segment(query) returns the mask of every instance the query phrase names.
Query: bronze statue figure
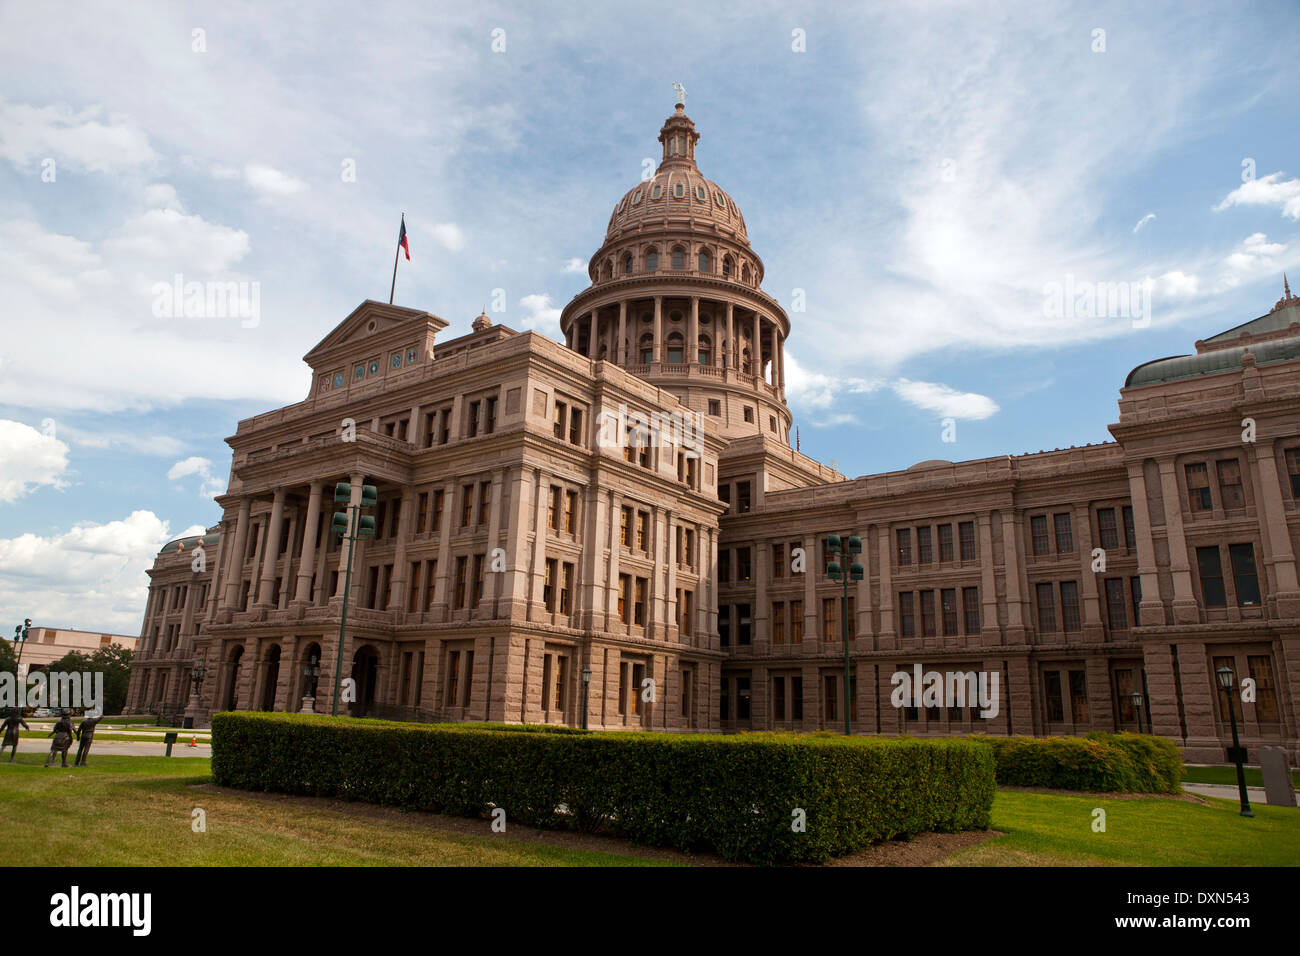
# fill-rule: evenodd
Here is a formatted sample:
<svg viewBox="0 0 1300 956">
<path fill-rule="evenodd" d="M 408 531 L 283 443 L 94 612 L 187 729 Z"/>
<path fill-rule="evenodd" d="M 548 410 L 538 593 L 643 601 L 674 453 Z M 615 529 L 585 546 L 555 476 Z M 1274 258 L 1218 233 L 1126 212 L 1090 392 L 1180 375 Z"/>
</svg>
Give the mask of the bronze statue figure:
<svg viewBox="0 0 1300 956">
<path fill-rule="evenodd" d="M 23 719 L 22 711 L 13 707 L 0 725 L 4 732 L 3 741 L 0 745 L 0 756 L 5 747 L 12 747 L 9 763 L 13 764 L 19 738 L 19 727 L 30 730 L 30 728 Z"/>
<path fill-rule="evenodd" d="M 73 738 L 73 726 L 67 711 L 62 711 L 60 716 L 49 736 L 54 738 L 44 766 L 49 767 L 56 753 L 61 754 L 63 768 L 67 767 L 67 753 Z"/>
<path fill-rule="evenodd" d="M 102 713 L 100 716 L 84 718 L 76 730 L 76 736 L 79 743 L 78 752 L 74 761 L 74 766 L 87 766 L 88 754 L 91 747 L 96 726 L 102 718 Z"/>
</svg>

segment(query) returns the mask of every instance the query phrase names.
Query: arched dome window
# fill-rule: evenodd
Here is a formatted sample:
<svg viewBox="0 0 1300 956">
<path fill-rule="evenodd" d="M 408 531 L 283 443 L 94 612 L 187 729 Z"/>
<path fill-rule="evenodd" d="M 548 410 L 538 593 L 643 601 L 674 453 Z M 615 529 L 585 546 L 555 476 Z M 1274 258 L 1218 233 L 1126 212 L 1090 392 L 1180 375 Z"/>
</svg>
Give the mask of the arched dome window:
<svg viewBox="0 0 1300 956">
<path fill-rule="evenodd" d="M 730 278 L 732 275 L 734 267 L 732 258 L 730 255 L 726 255 L 723 260 L 722 269 L 722 274 L 724 278 Z"/>
<path fill-rule="evenodd" d="M 742 277 L 742 281 L 747 284 L 751 282 L 751 278 L 750 269 L 747 263 L 743 268 Z"/>
<path fill-rule="evenodd" d="M 610 281 L 613 277 L 613 259 L 607 259 L 604 265 L 603 274 L 603 278 Z"/>
<path fill-rule="evenodd" d="M 682 364 L 684 355 L 683 336 L 679 333 L 674 332 L 668 336 L 667 343 L 667 356 L 666 361 L 670 364 Z"/>
<path fill-rule="evenodd" d="M 712 364 L 712 354 L 713 354 L 711 337 L 706 334 L 699 335 L 698 353 L 697 360 L 701 365 L 708 366 Z"/>
<path fill-rule="evenodd" d="M 624 259 L 624 272 L 627 276 L 633 274 L 634 268 L 634 262 L 631 254 L 627 254 Z"/>
<path fill-rule="evenodd" d="M 651 199 L 656 200 L 660 200 L 662 193 L 662 187 L 657 184 L 652 187 Z"/>
<path fill-rule="evenodd" d="M 640 360 L 641 364 L 650 364 L 653 360 L 653 352 L 654 338 L 652 333 L 644 333 L 640 339 L 639 346 Z"/>
<path fill-rule="evenodd" d="M 742 352 L 742 370 L 744 374 L 752 374 L 751 352 L 747 345 Z"/>
<path fill-rule="evenodd" d="M 698 270 L 702 273 L 707 273 L 711 272 L 711 266 L 709 254 L 705 251 L 702 250 L 699 254 L 698 259 Z"/>
<path fill-rule="evenodd" d="M 680 247 L 675 247 L 672 251 L 672 266 L 673 270 L 684 270 L 685 266 L 685 251 Z"/>
<path fill-rule="evenodd" d="M 677 183 L 674 188 L 674 194 L 676 198 L 684 198 L 685 192 L 684 184 L 680 183 Z"/>
<path fill-rule="evenodd" d="M 696 185 L 696 199 L 703 201 L 707 201 L 707 194 L 704 185 Z"/>
<path fill-rule="evenodd" d="M 648 272 L 656 272 L 659 268 L 658 253 L 655 248 L 651 248 L 647 253 L 646 260 L 646 268 Z"/>
</svg>

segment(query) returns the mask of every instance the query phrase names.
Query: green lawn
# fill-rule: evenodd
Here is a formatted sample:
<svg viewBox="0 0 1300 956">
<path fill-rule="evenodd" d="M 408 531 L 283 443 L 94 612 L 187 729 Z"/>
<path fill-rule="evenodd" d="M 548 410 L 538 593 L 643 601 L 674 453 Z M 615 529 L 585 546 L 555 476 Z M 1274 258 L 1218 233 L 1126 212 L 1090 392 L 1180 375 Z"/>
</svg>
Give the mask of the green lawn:
<svg viewBox="0 0 1300 956">
<path fill-rule="evenodd" d="M 1185 767 L 1183 782 L 1237 785 L 1235 766 L 1230 765 L 1222 766 L 1207 766 Z M 1256 767 L 1243 767 L 1247 787 L 1263 787 L 1262 771 Z M 1292 771 L 1292 778 L 1298 788 L 1300 788 L 1300 770 Z"/>
<path fill-rule="evenodd" d="M 610 852 L 570 850 L 498 836 L 457 835 L 430 825 L 418 813 L 407 817 L 383 811 L 380 818 L 240 792 L 219 793 L 195 788 L 210 781 L 209 759 L 94 755 L 89 768 L 43 768 L 44 754 L 19 754 L 16 764 L 0 764 L 0 866 L 41 865 L 317 866 L 346 865 L 605 866 L 663 864 L 618 853 L 621 844 L 612 844 Z M 1255 819 L 1240 818 L 1236 801 L 1207 798 L 1206 803 L 1151 797 L 1133 799 L 999 790 L 994 800 L 993 828 L 1005 834 L 942 860 L 939 865 L 978 866 L 1063 865 L 1214 865 L 1237 866 L 1297 865 L 1300 861 L 1300 810 L 1254 805 Z M 191 824 L 193 807 L 206 810 L 207 833 L 194 833 Z M 1093 833 L 1093 809 L 1106 810 L 1106 833 Z"/>
<path fill-rule="evenodd" d="M 1237 801 L 1206 798 L 1206 804 L 1166 798 L 1120 798 L 998 790 L 994 800 L 992 826 L 1006 835 L 946 858 L 941 865 L 1022 866 L 1026 865 L 1169 866 L 1300 866 L 1300 809 L 1253 805 L 1255 819 L 1241 818 Z M 1094 808 L 1106 811 L 1106 832 L 1094 833 L 1092 829 Z"/>
<path fill-rule="evenodd" d="M 344 865 L 610 866 L 664 865 L 656 861 L 598 852 L 568 850 L 496 836 L 461 836 L 411 820 L 376 820 L 354 814 L 235 793 L 203 792 L 190 785 L 210 782 L 210 760 L 199 758 L 93 756 L 89 768 L 43 768 L 44 755 L 19 753 L 16 764 L 0 764 L 0 866 L 321 866 Z M 206 811 L 207 833 L 192 832 L 192 811 L 196 806 Z"/>
</svg>

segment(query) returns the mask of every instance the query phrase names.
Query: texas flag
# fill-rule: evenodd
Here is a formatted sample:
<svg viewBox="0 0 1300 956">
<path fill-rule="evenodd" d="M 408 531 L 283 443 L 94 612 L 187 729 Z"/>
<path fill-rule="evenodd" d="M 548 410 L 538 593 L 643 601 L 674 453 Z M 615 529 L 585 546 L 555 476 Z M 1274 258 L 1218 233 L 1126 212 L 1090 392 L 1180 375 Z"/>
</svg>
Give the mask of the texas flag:
<svg viewBox="0 0 1300 956">
<path fill-rule="evenodd" d="M 410 257 L 409 246 L 407 238 L 407 232 L 405 228 L 404 217 L 403 213 L 399 235 L 399 247 L 403 249 L 407 260 L 410 261 Z"/>
</svg>

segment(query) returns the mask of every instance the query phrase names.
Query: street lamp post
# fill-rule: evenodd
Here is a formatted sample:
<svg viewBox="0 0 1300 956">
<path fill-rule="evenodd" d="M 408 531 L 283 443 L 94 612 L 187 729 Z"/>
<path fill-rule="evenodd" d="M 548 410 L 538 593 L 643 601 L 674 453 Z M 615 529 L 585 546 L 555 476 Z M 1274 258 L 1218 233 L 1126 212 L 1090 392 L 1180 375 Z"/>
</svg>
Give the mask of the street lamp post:
<svg viewBox="0 0 1300 956">
<path fill-rule="evenodd" d="M 589 688 L 592 672 L 589 667 L 584 667 L 581 673 L 583 688 L 583 702 L 582 727 L 584 730 L 588 729 L 588 702 Z"/>
<path fill-rule="evenodd" d="M 22 651 L 26 644 L 31 624 L 31 619 L 25 619 L 23 624 L 15 626 L 15 633 L 14 642 L 16 647 L 15 666 L 15 680 L 21 680 L 22 674 L 19 666 L 21 661 Z"/>
<path fill-rule="evenodd" d="M 1235 688 L 1234 671 L 1226 665 L 1215 671 L 1220 685 L 1227 695 L 1233 742 L 1232 755 L 1235 764 L 1241 809 L 1240 814 L 1245 817 L 1255 817 L 1250 807 L 1243 766 L 1243 753 L 1239 743 L 1238 730 L 1235 715 L 1234 692 Z"/>
<path fill-rule="evenodd" d="M 362 484 L 359 504 L 351 504 L 351 485 L 346 482 L 338 482 L 335 489 L 334 502 L 345 504 L 346 511 L 333 513 L 331 529 L 349 544 L 348 549 L 340 626 L 331 714 L 337 716 L 341 689 L 342 671 L 353 554 L 357 540 L 362 537 L 372 537 L 375 533 L 375 520 L 373 516 L 360 514 L 362 508 L 373 507 L 377 502 L 377 488 L 373 485 Z"/>
<path fill-rule="evenodd" d="M 841 553 L 842 548 L 840 536 L 832 534 L 826 537 L 827 572 L 830 579 L 842 582 L 842 632 L 844 656 L 844 707 L 845 735 L 851 735 L 851 716 L 850 711 L 851 689 L 851 673 L 849 639 L 848 580 L 862 581 L 865 573 L 862 563 L 852 560 L 852 556 L 862 554 L 861 538 L 854 536 L 848 537 L 844 550 L 847 569 L 842 569 L 840 563 L 832 557 Z"/>
<path fill-rule="evenodd" d="M 1139 691 L 1134 691 L 1131 695 L 1131 699 L 1135 708 L 1137 719 L 1138 729 L 1138 733 L 1142 734 L 1142 716 L 1141 712 L 1143 704 L 1143 694 Z"/>
</svg>

